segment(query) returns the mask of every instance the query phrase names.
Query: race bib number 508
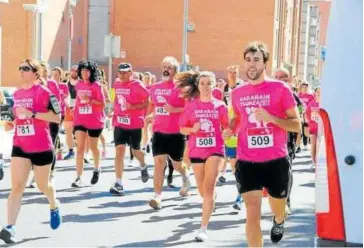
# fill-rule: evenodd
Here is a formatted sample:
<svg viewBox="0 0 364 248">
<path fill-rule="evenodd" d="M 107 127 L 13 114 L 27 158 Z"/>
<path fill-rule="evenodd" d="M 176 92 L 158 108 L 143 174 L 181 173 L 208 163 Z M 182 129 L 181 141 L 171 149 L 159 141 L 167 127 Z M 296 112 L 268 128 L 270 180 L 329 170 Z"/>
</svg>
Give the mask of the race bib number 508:
<svg viewBox="0 0 364 248">
<path fill-rule="evenodd" d="M 252 149 L 261 148 L 266 148 L 273 147 L 274 144 L 273 139 L 273 128 L 251 128 L 247 130 L 248 146 L 248 148 Z"/>
<path fill-rule="evenodd" d="M 216 138 L 214 137 L 197 137 L 196 140 L 196 147 L 201 148 L 206 148 L 215 147 L 216 145 Z"/>
</svg>

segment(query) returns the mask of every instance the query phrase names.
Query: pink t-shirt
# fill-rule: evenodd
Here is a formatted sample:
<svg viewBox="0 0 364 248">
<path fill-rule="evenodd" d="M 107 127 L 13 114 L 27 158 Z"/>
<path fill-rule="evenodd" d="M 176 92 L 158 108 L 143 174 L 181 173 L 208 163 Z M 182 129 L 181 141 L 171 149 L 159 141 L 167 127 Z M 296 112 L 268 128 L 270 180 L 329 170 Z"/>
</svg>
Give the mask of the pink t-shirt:
<svg viewBox="0 0 364 248">
<path fill-rule="evenodd" d="M 176 134 L 180 133 L 179 126 L 179 118 L 182 113 L 169 113 L 164 107 L 167 103 L 173 107 L 178 108 L 183 108 L 185 104 L 185 100 L 183 98 L 180 93 L 180 89 L 176 88 L 173 81 L 163 81 L 155 84 L 151 86 L 150 91 L 151 102 L 154 106 L 155 117 L 153 124 L 153 131 L 162 133 L 171 134 Z"/>
<path fill-rule="evenodd" d="M 218 88 L 214 88 L 212 92 L 213 97 L 219 100 L 223 100 L 223 92 Z"/>
<path fill-rule="evenodd" d="M 57 99 L 59 102 L 61 99 L 59 85 L 53 80 L 48 80 L 47 82 L 47 86 L 53 94 Z"/>
<path fill-rule="evenodd" d="M 17 115 L 15 109 L 20 107 L 24 107 L 31 111 L 34 111 L 38 113 L 49 113 L 50 97 L 53 93 L 47 88 L 40 84 L 34 84 L 30 89 L 18 89 L 14 94 L 14 102 L 15 124 L 15 132 L 13 140 L 13 146 L 20 147 L 25 153 L 35 153 L 54 150 L 49 128 L 49 122 L 37 119 L 23 117 Z"/>
<path fill-rule="evenodd" d="M 318 130 L 319 112 L 320 109 L 319 104 L 316 100 L 312 101 L 308 104 L 308 105 L 306 113 L 309 123 L 309 130 L 310 134 L 317 134 Z"/>
<path fill-rule="evenodd" d="M 69 90 L 68 85 L 64 83 L 60 83 L 59 85 L 60 99 L 61 113 L 63 117 L 65 115 L 66 107 L 66 100 L 69 94 Z"/>
<path fill-rule="evenodd" d="M 239 117 L 240 121 L 239 126 L 237 151 L 239 160 L 254 162 L 264 162 L 284 157 L 288 155 L 287 148 L 287 131 L 271 123 L 266 123 L 257 121 L 254 112 L 258 107 L 262 107 L 271 114 L 279 118 L 286 118 L 286 110 L 296 107 L 296 104 L 292 92 L 286 84 L 270 79 L 266 79 L 266 81 L 258 85 L 246 84 L 235 88 L 232 93 L 232 104 L 235 115 Z"/>
<path fill-rule="evenodd" d="M 102 105 L 90 104 L 92 103 L 82 101 L 80 97 L 87 95 L 91 100 L 96 100 L 101 102 L 105 104 L 105 98 L 102 87 L 99 82 L 90 83 L 86 83 L 80 80 L 75 86 L 76 92 L 76 99 L 74 111 L 74 126 L 82 125 L 86 128 L 91 129 L 103 129 L 105 120 L 104 106 Z"/>
<path fill-rule="evenodd" d="M 201 127 L 199 132 L 190 134 L 188 139 L 189 157 L 194 158 L 206 159 L 214 154 L 224 155 L 224 143 L 222 135 L 222 130 L 228 126 L 228 115 L 227 108 L 224 102 L 214 99 L 210 102 L 201 102 L 199 98 L 188 103 L 187 104 L 180 118 L 180 127 L 193 127 L 194 123 L 201 122 Z"/>
<path fill-rule="evenodd" d="M 149 97 L 149 93 L 145 86 L 144 86 L 142 82 L 135 80 L 123 83 L 121 82 L 115 82 L 113 87 L 115 90 L 115 96 L 114 109 L 113 124 L 114 126 L 126 129 L 139 129 L 143 127 L 144 123 L 145 109 L 126 109 L 126 104 L 128 103 L 132 105 L 140 104 L 146 101 Z"/>
<path fill-rule="evenodd" d="M 298 93 L 298 97 L 299 97 L 305 110 L 307 109 L 308 105 L 310 102 L 315 100 L 314 95 L 309 93 Z"/>
</svg>

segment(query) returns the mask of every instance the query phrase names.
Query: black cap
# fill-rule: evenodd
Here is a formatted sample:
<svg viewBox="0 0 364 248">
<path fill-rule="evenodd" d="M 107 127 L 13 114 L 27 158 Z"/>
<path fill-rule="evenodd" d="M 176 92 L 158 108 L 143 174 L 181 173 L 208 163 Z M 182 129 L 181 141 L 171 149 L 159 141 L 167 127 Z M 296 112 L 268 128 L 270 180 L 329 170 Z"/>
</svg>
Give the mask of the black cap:
<svg viewBox="0 0 364 248">
<path fill-rule="evenodd" d="M 118 67 L 118 71 L 121 72 L 133 71 L 132 70 L 132 65 L 128 63 L 120 63 Z"/>
</svg>

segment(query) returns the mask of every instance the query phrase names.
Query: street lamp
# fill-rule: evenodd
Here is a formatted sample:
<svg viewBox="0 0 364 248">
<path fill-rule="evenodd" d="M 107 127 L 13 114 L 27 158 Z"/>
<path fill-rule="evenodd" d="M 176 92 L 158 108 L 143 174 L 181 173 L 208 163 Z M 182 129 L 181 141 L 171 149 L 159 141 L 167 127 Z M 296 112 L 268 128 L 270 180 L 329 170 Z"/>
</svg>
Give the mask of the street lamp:
<svg viewBox="0 0 364 248">
<path fill-rule="evenodd" d="M 33 42 L 32 57 L 35 58 L 35 56 L 38 60 L 42 60 L 42 14 L 45 10 L 45 6 L 46 5 L 42 4 L 41 0 L 37 0 L 38 4 L 23 4 L 23 8 L 27 11 L 29 11 L 33 13 Z M 38 32 L 37 32 L 37 28 L 38 28 Z M 38 34 L 37 36 L 36 33 Z M 38 49 L 37 47 L 38 44 Z"/>
<path fill-rule="evenodd" d="M 183 24 L 183 38 L 182 57 L 182 71 L 186 71 L 187 69 L 187 63 L 189 63 L 189 57 L 187 53 L 188 45 L 188 32 L 194 32 L 195 30 L 195 25 L 188 22 L 188 16 L 189 4 L 189 0 L 184 0 L 184 5 Z"/>
<path fill-rule="evenodd" d="M 77 4 L 78 0 L 70 0 L 68 1 L 69 19 L 69 24 L 68 43 L 67 69 L 69 72 L 71 68 L 72 58 L 72 49 L 73 31 L 73 9 Z"/>
</svg>

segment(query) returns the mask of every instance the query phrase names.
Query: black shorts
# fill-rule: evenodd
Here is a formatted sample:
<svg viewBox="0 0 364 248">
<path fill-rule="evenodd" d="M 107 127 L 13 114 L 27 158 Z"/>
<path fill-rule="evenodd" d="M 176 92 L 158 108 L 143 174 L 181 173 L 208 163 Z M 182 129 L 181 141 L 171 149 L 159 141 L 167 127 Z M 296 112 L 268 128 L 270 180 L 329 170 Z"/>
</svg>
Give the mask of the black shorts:
<svg viewBox="0 0 364 248">
<path fill-rule="evenodd" d="M 210 157 L 215 156 L 219 157 L 224 158 L 224 155 L 222 154 L 215 153 L 217 154 L 213 154 L 207 158 L 203 159 L 201 158 L 193 158 L 191 157 L 189 158 L 192 164 L 202 163 L 206 163 L 206 162 Z"/>
<path fill-rule="evenodd" d="M 115 127 L 114 130 L 114 135 L 115 147 L 121 145 L 129 145 L 132 149 L 136 150 L 140 150 L 140 146 L 142 137 L 142 129 L 124 129 L 119 127 Z"/>
<path fill-rule="evenodd" d="M 155 132 L 153 135 L 152 142 L 152 146 L 153 156 L 163 155 L 167 155 L 174 161 L 179 162 L 183 160 L 184 150 L 185 148 L 186 138 L 184 135 L 180 134 L 162 134 L 164 133 Z"/>
<path fill-rule="evenodd" d="M 102 133 L 103 129 L 89 129 L 83 126 L 79 125 L 78 126 L 74 126 L 74 133 L 76 133 L 76 131 L 81 131 L 87 133 L 88 133 L 89 137 L 96 138 L 100 137 L 101 133 Z"/>
<path fill-rule="evenodd" d="M 255 190 L 262 190 L 263 187 L 266 188 L 269 194 L 270 195 L 275 198 L 283 198 L 287 197 L 289 181 L 290 169 L 290 162 L 288 157 L 285 157 L 274 160 L 260 163 L 237 160 L 236 169 L 235 175 L 238 187 L 240 193 L 244 193 Z"/>
<path fill-rule="evenodd" d="M 50 151 L 39 152 L 35 153 L 27 153 L 23 151 L 20 147 L 14 146 L 12 150 L 12 157 L 17 157 L 29 159 L 34 166 L 43 166 L 52 164 L 52 163 L 55 158 L 54 151 L 50 150 Z"/>
</svg>

